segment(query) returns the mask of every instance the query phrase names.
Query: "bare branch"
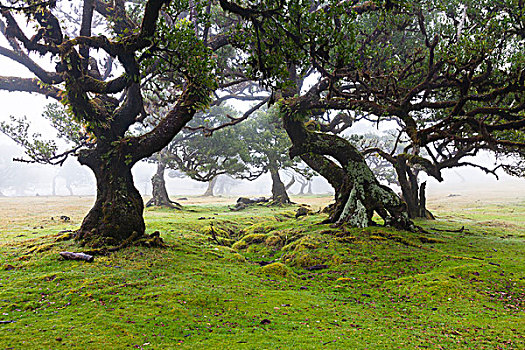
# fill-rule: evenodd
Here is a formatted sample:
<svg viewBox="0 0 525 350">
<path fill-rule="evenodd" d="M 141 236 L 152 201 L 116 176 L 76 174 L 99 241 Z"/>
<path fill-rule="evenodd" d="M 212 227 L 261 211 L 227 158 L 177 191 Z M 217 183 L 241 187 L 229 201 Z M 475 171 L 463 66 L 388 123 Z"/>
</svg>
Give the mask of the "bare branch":
<svg viewBox="0 0 525 350">
<path fill-rule="evenodd" d="M 0 46 L 0 55 L 4 56 L 11 59 L 16 62 L 21 64 L 24 66 L 37 76 L 43 83 L 50 84 L 55 84 L 60 83 L 64 80 L 59 74 L 52 72 L 47 72 L 32 60 L 29 56 L 22 52 L 16 52 Z"/>
<path fill-rule="evenodd" d="M 185 128 L 186 130 L 195 131 L 201 130 L 207 137 L 213 134 L 213 132 L 217 131 L 226 127 L 232 126 L 238 124 L 247 119 L 255 112 L 263 106 L 269 101 L 270 97 L 267 97 L 244 113 L 241 117 L 237 118 L 229 117 L 230 121 L 222 124 L 218 126 L 210 128 L 205 126 L 191 127 L 186 126 Z"/>
</svg>

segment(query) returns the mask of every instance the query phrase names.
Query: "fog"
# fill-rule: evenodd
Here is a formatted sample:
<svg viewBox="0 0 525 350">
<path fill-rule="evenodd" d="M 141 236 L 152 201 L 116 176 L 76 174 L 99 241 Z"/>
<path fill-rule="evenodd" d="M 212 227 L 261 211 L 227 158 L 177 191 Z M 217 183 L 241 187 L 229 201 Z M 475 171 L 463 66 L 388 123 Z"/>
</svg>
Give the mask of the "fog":
<svg viewBox="0 0 525 350">
<path fill-rule="evenodd" d="M 95 180 L 91 171 L 86 166 L 81 166 L 75 158 L 68 159 L 63 166 L 44 165 L 15 162 L 12 158 L 24 158 L 24 150 L 4 135 L 0 135 L 0 194 L 7 196 L 47 196 L 54 195 L 61 196 L 74 195 L 81 196 L 94 195 L 96 191 Z M 525 197 L 525 179 L 512 177 L 502 171 L 498 171 L 499 181 L 495 176 L 486 174 L 479 169 L 467 167 L 443 170 L 444 182 L 439 182 L 422 174 L 421 181 L 427 181 L 427 190 L 430 195 L 443 195 L 460 193 L 465 190 L 511 192 L 518 197 Z M 217 193 L 224 196 L 269 196 L 271 189 L 270 174 L 265 174 L 255 181 L 249 182 L 245 180 L 227 180 L 224 193 Z M 165 177 L 168 192 L 173 199 L 185 196 L 195 196 L 203 194 L 206 189 L 207 184 L 186 178 L 170 177 L 168 170 Z M 156 169 L 156 164 L 140 162 L 133 169 L 135 184 L 142 195 L 151 195 L 152 188 L 151 179 Z M 318 176 L 313 179 L 312 189 L 314 194 L 324 194 L 333 193 L 333 188 L 322 178 Z M 489 167 L 495 162 L 494 157 L 487 153 L 483 153 L 474 160 Z M 35 123 L 39 130 L 45 130 L 45 124 L 37 114 Z M 358 125 L 352 132 L 366 132 L 371 131 L 362 125 Z M 281 176 L 284 183 L 290 182 L 290 173 L 282 172 Z M 289 189 L 292 194 L 298 193 L 300 185 L 296 183 Z M 46 135 L 55 136 L 53 129 L 49 128 Z"/>
<path fill-rule="evenodd" d="M 95 195 L 96 191 L 95 178 L 91 171 L 85 166 L 81 166 L 75 158 L 68 159 L 63 166 L 56 166 L 24 163 L 13 161 L 13 157 L 24 157 L 23 150 L 3 140 L 0 144 L 0 195 L 9 196 L 49 196 L 53 195 L 62 196 L 74 195 L 79 196 Z M 265 174 L 258 179 L 250 182 L 245 180 L 229 179 L 224 192 L 216 190 L 216 194 L 226 196 L 240 196 L 244 195 L 257 196 L 269 196 L 271 191 L 271 180 L 269 174 Z M 188 178 L 170 177 L 168 170 L 165 177 L 168 193 L 174 198 L 185 196 L 196 196 L 201 195 L 206 191 L 207 183 L 199 182 Z M 152 190 L 151 179 L 157 169 L 155 164 L 140 161 L 132 170 L 136 187 L 142 195 L 149 196 Z M 319 194 L 334 193 L 330 187 L 322 177 L 316 177 L 313 181 L 312 188 L 313 192 Z M 300 185 L 293 185 L 290 192 L 295 193 L 299 191 Z M 284 172 L 282 178 L 284 182 L 288 182 L 291 178 Z"/>
<path fill-rule="evenodd" d="M 13 162 L 13 158 L 25 157 L 23 149 L 0 132 L 0 193 L 7 196 L 41 196 L 56 195 L 63 196 L 72 194 L 81 196 L 94 195 L 96 191 L 94 176 L 88 168 L 82 166 L 72 157 L 61 167 Z M 497 172 L 499 180 L 492 175 L 486 174 L 479 169 L 463 167 L 443 171 L 444 182 L 439 182 L 432 178 L 421 176 L 421 181 L 428 181 L 427 190 L 429 194 L 446 194 L 468 189 L 480 191 L 510 191 L 521 197 L 525 197 L 525 179 L 512 177 L 501 170 Z M 41 116 L 44 106 L 52 101 L 41 96 L 24 93 L 0 92 L 0 98 L 3 107 L 0 113 L 0 121 L 8 121 L 11 115 L 18 117 L 26 116 L 31 123 L 30 133 L 39 132 L 47 139 L 57 139 L 56 131 Z M 237 180 L 229 186 L 229 192 L 222 195 L 238 196 L 243 195 L 270 196 L 271 186 L 270 174 L 266 174 L 252 182 Z M 201 195 L 205 191 L 207 184 L 186 178 L 171 178 L 166 175 L 166 181 L 168 192 L 172 198 L 194 195 Z M 155 164 L 140 162 L 133 169 L 134 178 L 137 189 L 144 195 L 151 195 L 151 178 L 155 171 Z M 386 126 L 379 130 L 367 123 L 358 122 L 348 132 L 362 134 L 369 132 L 379 133 L 394 126 Z M 322 178 L 317 176 L 313 180 L 312 189 L 315 194 L 333 193 L 331 186 Z M 481 164 L 490 168 L 495 162 L 495 158 L 486 152 L 474 158 L 473 162 Z M 3 71 L 11 69 L 21 72 L 10 60 L 0 58 L 0 65 Z M 300 184 L 295 184 L 290 188 L 292 194 L 299 192 Z M 286 183 L 291 178 L 284 172 L 281 179 Z M 64 149 L 66 145 L 59 139 L 56 143 Z"/>
</svg>

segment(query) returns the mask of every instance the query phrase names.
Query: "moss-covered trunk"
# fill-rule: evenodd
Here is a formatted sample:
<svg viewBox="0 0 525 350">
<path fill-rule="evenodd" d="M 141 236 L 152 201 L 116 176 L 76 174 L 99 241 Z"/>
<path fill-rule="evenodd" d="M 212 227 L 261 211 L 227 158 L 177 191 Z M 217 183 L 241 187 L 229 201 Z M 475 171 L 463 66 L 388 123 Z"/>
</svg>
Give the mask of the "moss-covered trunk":
<svg viewBox="0 0 525 350">
<path fill-rule="evenodd" d="M 131 170 L 131 164 L 126 160 L 130 158 L 114 149 L 108 152 L 95 151 L 86 156 L 79 157 L 79 161 L 94 171 L 97 184 L 97 195 L 95 204 L 84 219 L 76 237 L 84 244 L 95 247 L 109 245 L 119 245 L 128 240 L 143 237 L 145 230 L 145 225 L 143 217 L 144 204 L 141 195 L 134 185 Z"/>
<path fill-rule="evenodd" d="M 291 157 L 299 156 L 330 183 L 336 191 L 335 205 L 331 207 L 331 215 L 329 221 L 337 224 L 348 223 L 357 227 L 365 227 L 371 225 L 374 212 L 381 216 L 386 224 L 401 229 L 413 229 L 414 227 L 408 216 L 405 203 L 389 188 L 380 184 L 360 153 L 349 141 L 337 136 L 308 130 L 299 116 L 290 109 L 285 107 L 282 114 L 284 126 L 292 141 L 293 145 L 289 152 Z"/>
<path fill-rule="evenodd" d="M 336 199 L 335 209 L 330 220 L 339 224 L 344 223 L 349 223 L 353 226 L 360 227 L 366 227 L 372 224 L 372 216 L 376 213 L 383 219 L 386 225 L 393 226 L 400 229 L 408 229 L 412 228 L 412 224 L 408 217 L 405 203 L 388 187 L 380 184 L 366 163 L 364 159 L 358 159 L 347 162 L 345 166 L 346 173 L 351 180 L 352 184 L 348 189 L 341 191 Z M 358 150 L 352 150 L 356 155 L 359 154 Z"/>
</svg>

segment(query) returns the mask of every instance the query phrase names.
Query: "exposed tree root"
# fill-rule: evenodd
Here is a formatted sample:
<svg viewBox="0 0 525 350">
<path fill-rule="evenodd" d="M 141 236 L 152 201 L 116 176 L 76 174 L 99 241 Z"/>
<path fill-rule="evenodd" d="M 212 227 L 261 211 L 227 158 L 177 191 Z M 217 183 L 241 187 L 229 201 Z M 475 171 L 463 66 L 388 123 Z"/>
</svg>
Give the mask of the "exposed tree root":
<svg viewBox="0 0 525 350">
<path fill-rule="evenodd" d="M 85 242 L 81 242 L 85 245 L 98 248 L 87 250 L 82 253 L 93 255 L 107 255 L 110 253 L 118 251 L 118 250 L 132 246 L 141 246 L 153 248 L 163 248 L 168 247 L 160 236 L 160 232 L 156 231 L 149 235 L 143 234 L 142 235 L 134 231 L 131 236 L 127 238 L 124 242 L 117 246 L 98 246 L 99 241 L 95 242 L 96 245 L 88 244 Z"/>
<path fill-rule="evenodd" d="M 183 207 L 180 203 L 170 200 L 166 202 L 164 201 L 162 202 L 155 198 L 151 198 L 145 205 L 147 207 L 155 207 L 153 206 L 160 207 L 165 207 L 178 210 L 183 210 Z"/>
</svg>

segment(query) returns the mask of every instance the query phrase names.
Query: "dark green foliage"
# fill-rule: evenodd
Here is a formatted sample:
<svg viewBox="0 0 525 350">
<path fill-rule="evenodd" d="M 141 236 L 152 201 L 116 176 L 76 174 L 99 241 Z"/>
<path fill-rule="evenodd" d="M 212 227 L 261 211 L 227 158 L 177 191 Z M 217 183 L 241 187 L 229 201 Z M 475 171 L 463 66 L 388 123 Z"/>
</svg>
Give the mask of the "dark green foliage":
<svg viewBox="0 0 525 350">
<path fill-rule="evenodd" d="M 236 116 L 236 111 L 227 107 L 215 106 L 205 112 L 198 115 L 188 124 L 189 128 L 177 135 L 167 148 L 165 156 L 167 166 L 181 171 L 193 179 L 206 182 L 221 174 L 227 174 L 242 177 L 248 170 L 247 162 L 250 157 L 247 146 L 240 133 L 238 128 L 234 127 L 223 128 L 214 132 L 210 135 L 191 129 L 201 126 L 212 128 L 228 121 L 228 116 Z"/>
<path fill-rule="evenodd" d="M 270 108 L 269 110 L 258 113 L 253 117 L 239 125 L 238 130 L 250 156 L 247 160 L 250 166 L 263 172 L 268 172 L 272 168 L 279 170 L 290 169 L 308 178 L 311 177 L 311 172 L 303 167 L 299 166 L 300 159 L 291 159 L 288 153 L 291 143 L 289 138 L 282 126 L 282 122 L 275 108 Z"/>
</svg>

